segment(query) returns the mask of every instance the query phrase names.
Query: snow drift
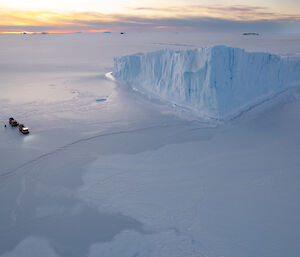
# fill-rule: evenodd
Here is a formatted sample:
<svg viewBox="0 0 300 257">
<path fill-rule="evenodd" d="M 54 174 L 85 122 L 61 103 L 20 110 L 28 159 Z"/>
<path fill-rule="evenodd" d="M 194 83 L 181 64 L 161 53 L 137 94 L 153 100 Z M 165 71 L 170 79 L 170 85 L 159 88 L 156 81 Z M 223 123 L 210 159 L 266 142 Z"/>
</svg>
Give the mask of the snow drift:
<svg viewBox="0 0 300 257">
<path fill-rule="evenodd" d="M 271 97 L 289 88 L 296 86 L 300 84 L 300 60 L 295 58 L 289 58 L 267 53 L 259 53 L 247 52 L 242 49 L 223 46 L 216 46 L 212 47 L 178 51 L 170 49 L 165 49 L 158 51 L 144 54 L 142 53 L 114 58 L 114 76 L 118 81 L 123 82 L 143 92 L 149 93 L 163 99 L 184 107 L 194 110 L 202 116 L 218 119 L 227 119 L 235 116 L 246 109 Z"/>
</svg>

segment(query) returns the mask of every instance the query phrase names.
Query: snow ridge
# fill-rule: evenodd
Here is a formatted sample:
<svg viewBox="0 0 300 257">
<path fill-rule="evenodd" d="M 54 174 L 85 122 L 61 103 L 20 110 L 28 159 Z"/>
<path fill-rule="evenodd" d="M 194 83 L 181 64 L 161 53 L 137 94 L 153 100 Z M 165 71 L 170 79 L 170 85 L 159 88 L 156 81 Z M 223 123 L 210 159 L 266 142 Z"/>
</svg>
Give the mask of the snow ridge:
<svg viewBox="0 0 300 257">
<path fill-rule="evenodd" d="M 159 98 L 193 110 L 202 116 L 222 120 L 234 117 L 243 111 L 289 88 L 300 85 L 300 60 L 295 58 L 289 58 L 267 53 L 247 52 L 242 49 L 223 46 L 213 46 L 213 47 L 184 50 L 163 49 L 159 51 L 118 57 L 114 58 L 114 77 L 119 81 L 124 83 L 145 93 L 149 93 Z"/>
</svg>

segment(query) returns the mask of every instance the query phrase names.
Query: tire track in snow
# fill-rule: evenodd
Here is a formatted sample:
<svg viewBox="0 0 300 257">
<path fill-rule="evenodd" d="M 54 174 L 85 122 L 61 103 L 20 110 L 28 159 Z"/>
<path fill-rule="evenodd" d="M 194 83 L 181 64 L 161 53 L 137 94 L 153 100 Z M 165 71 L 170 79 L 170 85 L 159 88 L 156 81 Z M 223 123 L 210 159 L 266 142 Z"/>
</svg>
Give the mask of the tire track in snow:
<svg viewBox="0 0 300 257">
<path fill-rule="evenodd" d="M 103 137 L 118 135 L 127 134 L 146 131 L 149 130 L 159 128 L 165 128 L 179 125 L 177 124 L 172 125 L 164 124 L 166 125 L 162 125 L 152 126 L 130 130 L 119 131 L 101 134 L 95 135 L 90 137 L 79 139 L 77 140 L 60 147 L 55 149 L 54 150 L 47 153 L 45 153 L 31 160 L 26 162 L 15 168 L 0 174 L 0 178 L 2 179 L 6 179 L 16 174 L 19 170 L 37 162 L 47 157 L 55 154 L 73 146 L 74 145 L 84 142 Z M 0 181 L 0 183 L 4 181 L 4 180 Z"/>
<path fill-rule="evenodd" d="M 23 196 L 25 194 L 26 190 L 26 176 L 23 176 L 21 180 L 20 191 L 17 197 L 16 201 L 16 205 L 14 209 L 12 210 L 11 215 L 11 216 L 13 223 L 16 223 L 17 219 L 17 215 L 18 209 L 21 205 Z"/>
</svg>

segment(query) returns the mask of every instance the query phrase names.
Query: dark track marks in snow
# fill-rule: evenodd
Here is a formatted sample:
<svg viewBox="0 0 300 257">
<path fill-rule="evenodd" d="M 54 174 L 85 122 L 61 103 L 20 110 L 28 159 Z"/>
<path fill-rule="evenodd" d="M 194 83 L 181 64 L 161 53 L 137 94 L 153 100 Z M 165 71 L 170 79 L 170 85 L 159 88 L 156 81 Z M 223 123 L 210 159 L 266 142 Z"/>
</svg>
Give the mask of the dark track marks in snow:
<svg viewBox="0 0 300 257">
<path fill-rule="evenodd" d="M 74 145 L 84 142 L 91 141 L 91 140 L 103 137 L 118 135 L 124 134 L 128 134 L 145 131 L 157 128 L 164 128 L 172 126 L 170 125 L 165 124 L 167 125 L 153 126 L 152 126 L 130 130 L 119 131 L 108 133 L 100 134 L 85 138 L 80 139 L 55 149 L 55 150 L 43 154 L 31 160 L 26 162 L 15 168 L 7 171 L 0 174 L 0 178 L 5 179 L 16 174 L 17 173 L 22 169 L 43 159 L 47 157 L 69 148 Z M 3 180 L 1 181 L 0 179 L 0 183 L 4 181 Z"/>
</svg>

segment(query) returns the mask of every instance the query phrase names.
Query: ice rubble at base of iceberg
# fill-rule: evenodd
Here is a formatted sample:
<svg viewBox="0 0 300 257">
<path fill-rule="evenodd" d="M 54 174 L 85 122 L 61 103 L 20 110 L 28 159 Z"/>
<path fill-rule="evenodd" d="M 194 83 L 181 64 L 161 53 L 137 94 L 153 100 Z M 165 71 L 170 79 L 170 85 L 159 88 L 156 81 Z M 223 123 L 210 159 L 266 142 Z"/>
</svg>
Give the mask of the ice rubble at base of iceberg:
<svg viewBox="0 0 300 257">
<path fill-rule="evenodd" d="M 210 47 L 187 50 L 180 50 L 164 49 L 159 51 L 118 57 L 114 59 L 114 76 L 117 80 L 145 93 L 149 93 L 160 98 L 195 111 L 202 116 L 221 120 L 231 118 L 254 105 L 263 101 L 287 89 L 300 84 L 300 60 L 295 58 L 289 58 L 267 53 L 247 52 L 242 49 L 223 46 Z"/>
</svg>

